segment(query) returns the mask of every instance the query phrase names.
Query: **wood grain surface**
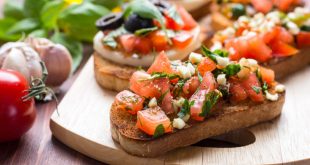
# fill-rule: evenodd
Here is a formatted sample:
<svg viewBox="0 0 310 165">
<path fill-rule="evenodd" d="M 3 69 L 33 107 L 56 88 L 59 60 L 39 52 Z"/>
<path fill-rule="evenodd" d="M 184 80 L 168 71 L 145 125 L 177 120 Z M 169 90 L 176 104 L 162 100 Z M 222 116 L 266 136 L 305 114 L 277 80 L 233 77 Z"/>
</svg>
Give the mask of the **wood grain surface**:
<svg viewBox="0 0 310 165">
<path fill-rule="evenodd" d="M 96 82 L 94 77 L 93 64 L 93 59 L 91 58 L 72 87 L 59 106 L 59 117 L 56 112 L 52 115 L 51 122 L 51 129 L 54 135 L 64 143 L 78 151 L 98 160 L 108 163 L 121 164 L 125 159 L 127 164 L 144 164 L 146 163 L 155 164 L 229 164 L 233 162 L 235 164 L 272 164 L 293 163 L 310 164 L 310 132 L 307 130 L 310 123 L 309 117 L 310 113 L 309 109 L 310 105 L 309 99 L 310 87 L 307 85 L 310 84 L 310 67 L 307 68 L 293 75 L 288 79 L 283 81 L 287 88 L 286 95 L 286 101 L 281 116 L 273 121 L 260 124 L 248 129 L 256 138 L 254 143 L 240 147 L 198 147 L 197 145 L 183 148 L 172 151 L 162 156 L 154 158 L 143 158 L 130 155 L 123 151 L 117 143 L 112 140 L 110 130 L 109 111 L 112 102 L 116 93 L 100 88 Z M 228 140 L 238 140 L 241 136 L 234 137 L 232 135 Z"/>
</svg>

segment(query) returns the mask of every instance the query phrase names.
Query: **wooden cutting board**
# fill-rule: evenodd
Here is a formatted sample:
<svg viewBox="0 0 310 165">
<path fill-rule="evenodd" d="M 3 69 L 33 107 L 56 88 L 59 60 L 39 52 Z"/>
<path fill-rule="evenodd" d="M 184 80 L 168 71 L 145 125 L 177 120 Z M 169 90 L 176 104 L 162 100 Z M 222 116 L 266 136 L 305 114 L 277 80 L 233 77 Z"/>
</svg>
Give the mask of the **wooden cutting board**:
<svg viewBox="0 0 310 165">
<path fill-rule="evenodd" d="M 65 144 L 82 153 L 88 156 L 103 162 L 111 164 L 213 164 L 273 164 L 295 162 L 306 164 L 310 163 L 310 94 L 310 66 L 282 82 L 287 86 L 286 102 L 281 116 L 273 121 L 255 126 L 248 129 L 254 134 L 256 139 L 254 143 L 242 147 L 228 148 L 204 147 L 190 146 L 172 151 L 163 156 L 155 158 L 142 158 L 130 155 L 123 151 L 118 144 L 113 141 L 110 134 L 109 112 L 111 104 L 116 93 L 106 90 L 100 88 L 95 81 L 93 69 L 93 57 L 88 62 L 78 78 L 60 104 L 58 109 L 59 115 L 55 112 L 51 118 L 50 125 L 53 135 Z M 235 135 L 233 138 L 239 137 Z"/>
</svg>

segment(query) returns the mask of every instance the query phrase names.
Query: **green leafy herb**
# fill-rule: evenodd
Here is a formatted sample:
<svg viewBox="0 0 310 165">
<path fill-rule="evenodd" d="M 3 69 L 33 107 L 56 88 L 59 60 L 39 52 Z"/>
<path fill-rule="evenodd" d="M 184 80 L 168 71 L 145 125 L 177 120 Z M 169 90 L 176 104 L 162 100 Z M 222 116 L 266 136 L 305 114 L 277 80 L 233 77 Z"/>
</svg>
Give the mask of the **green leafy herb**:
<svg viewBox="0 0 310 165">
<path fill-rule="evenodd" d="M 38 18 L 39 18 L 41 13 L 40 14 L 42 7 L 43 9 L 43 6 L 49 1 L 47 0 L 25 0 L 24 3 L 24 12 L 27 17 Z"/>
<path fill-rule="evenodd" d="M 56 27 L 57 25 L 57 19 L 62 10 L 63 10 L 65 6 L 65 2 L 63 1 L 51 1 L 47 3 L 43 6 L 43 7 L 41 11 L 40 17 L 41 21 L 42 22 L 44 27 L 48 29 L 52 29 Z"/>
<path fill-rule="evenodd" d="M 206 117 L 209 113 L 214 105 L 216 104 L 218 100 L 221 96 L 219 92 L 213 91 L 205 95 L 205 100 L 202 108 L 202 112 L 199 115 L 199 116 L 204 117 Z"/>
<path fill-rule="evenodd" d="M 233 4 L 231 8 L 232 16 L 233 19 L 237 19 L 241 16 L 246 14 L 246 10 L 244 5 L 238 3 L 234 3 L 236 4 Z"/>
<path fill-rule="evenodd" d="M 151 74 L 152 78 L 153 79 L 162 78 L 166 78 L 173 79 L 181 77 L 180 76 L 176 74 L 170 74 L 159 72 L 155 72 Z"/>
<path fill-rule="evenodd" d="M 218 49 L 213 52 L 213 53 L 218 55 L 222 57 L 228 57 L 229 54 L 228 51 Z"/>
<path fill-rule="evenodd" d="M 28 36 L 40 38 L 44 38 L 48 37 L 47 31 L 44 29 L 38 29 L 36 30 L 35 30 L 28 34 Z"/>
<path fill-rule="evenodd" d="M 218 89 L 222 94 L 223 98 L 225 99 L 229 97 L 229 86 L 225 85 L 220 85 L 219 84 Z"/>
<path fill-rule="evenodd" d="M 192 105 L 193 107 L 194 103 L 194 100 L 190 102 L 188 101 L 190 100 L 185 99 L 184 103 L 183 103 L 179 113 L 177 114 L 179 118 L 183 118 L 185 116 L 190 113 L 190 109 Z"/>
<path fill-rule="evenodd" d="M 103 38 L 103 44 L 115 49 L 117 47 L 117 43 L 115 39 L 117 37 L 123 34 L 126 34 L 127 32 L 123 26 L 122 26 L 117 29 L 113 31 L 112 31 L 107 35 Z"/>
<path fill-rule="evenodd" d="M 20 1 L 12 0 L 7 0 L 4 5 L 3 9 L 3 13 L 4 17 L 8 18 L 8 17 L 12 18 L 17 19 L 19 20 L 24 18 L 24 15 L 22 3 L 18 2 Z"/>
<path fill-rule="evenodd" d="M 197 69 L 197 74 L 199 82 L 201 83 L 203 79 L 203 78 L 198 70 Z"/>
<path fill-rule="evenodd" d="M 34 30 L 38 28 L 39 28 L 40 24 L 39 20 L 32 18 L 26 18 L 16 23 L 12 26 L 8 32 L 10 34 L 26 33 Z"/>
<path fill-rule="evenodd" d="M 174 7 L 170 7 L 168 11 L 168 16 L 174 20 L 178 25 L 183 25 L 184 23 L 182 19 L 177 11 L 176 6 L 172 6 Z"/>
<path fill-rule="evenodd" d="M 8 34 L 8 32 L 13 25 L 17 22 L 15 19 L 11 18 L 2 18 L 4 19 L 0 19 L 0 41 L 14 41 L 18 40 L 21 36 L 21 34 Z"/>
<path fill-rule="evenodd" d="M 265 95 L 266 93 L 267 90 L 268 92 L 268 84 L 265 82 L 263 82 L 262 90 Z"/>
<path fill-rule="evenodd" d="M 165 132 L 164 126 L 161 124 L 157 126 L 154 133 L 153 137 L 156 138 L 164 134 Z"/>
<path fill-rule="evenodd" d="M 180 79 L 175 86 L 176 87 L 177 87 L 173 92 L 174 96 L 179 96 L 181 92 L 183 87 L 187 81 L 188 80 L 190 79 L 188 78 L 184 79 Z"/>
<path fill-rule="evenodd" d="M 53 42 L 61 44 L 65 46 L 69 51 L 72 57 L 73 61 L 73 67 L 72 71 L 76 71 L 75 70 L 79 65 L 82 59 L 82 55 L 83 51 L 82 43 L 78 41 L 77 41 L 72 38 L 68 36 L 63 33 L 55 33 L 51 38 L 51 39 Z"/>
<path fill-rule="evenodd" d="M 152 28 L 148 28 L 140 29 L 135 31 L 135 35 L 139 36 L 143 36 L 149 34 L 149 33 L 154 31 L 158 29 L 158 27 L 150 27 Z"/>
<path fill-rule="evenodd" d="M 230 64 L 226 66 L 223 70 L 223 71 L 226 75 L 227 76 L 229 77 L 237 74 L 241 69 L 240 65 L 238 64 Z"/>
<path fill-rule="evenodd" d="M 257 93 L 255 94 L 259 94 L 262 89 L 261 87 L 256 86 L 252 86 L 252 89 Z"/>
<path fill-rule="evenodd" d="M 216 62 L 216 57 L 217 55 L 210 51 L 207 47 L 203 46 L 202 45 L 202 49 L 201 47 L 203 55 L 210 58 L 211 59 L 215 62 Z"/>
</svg>

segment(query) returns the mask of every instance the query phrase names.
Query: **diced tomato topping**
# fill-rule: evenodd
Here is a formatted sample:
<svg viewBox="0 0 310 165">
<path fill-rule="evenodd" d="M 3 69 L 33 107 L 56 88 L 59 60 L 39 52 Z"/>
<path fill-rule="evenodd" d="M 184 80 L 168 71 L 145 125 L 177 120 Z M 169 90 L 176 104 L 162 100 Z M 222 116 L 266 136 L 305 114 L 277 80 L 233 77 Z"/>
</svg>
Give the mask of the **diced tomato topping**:
<svg viewBox="0 0 310 165">
<path fill-rule="evenodd" d="M 149 35 L 151 41 L 153 45 L 153 47 L 156 51 L 160 51 L 167 50 L 169 48 L 168 39 L 166 37 L 165 33 L 162 31 L 158 31 L 158 30 L 154 32 Z"/>
<path fill-rule="evenodd" d="M 181 49 L 182 49 L 189 45 L 191 42 L 193 38 L 193 35 L 191 33 L 185 32 L 180 32 L 182 33 L 178 33 L 173 39 L 172 37 L 173 44 L 176 48 Z"/>
<path fill-rule="evenodd" d="M 159 103 L 161 108 L 165 111 L 166 114 L 170 114 L 174 112 L 174 109 L 172 103 L 173 99 L 171 95 L 170 90 L 166 91 L 166 93 L 161 94 L 165 96 L 164 97 L 161 103 Z"/>
<path fill-rule="evenodd" d="M 154 135 L 155 133 L 156 128 L 160 125 L 162 125 L 165 133 L 172 132 L 172 128 L 170 120 L 166 115 L 164 111 L 162 111 L 160 107 L 153 107 L 155 108 L 150 108 L 145 110 L 139 111 L 137 114 L 137 121 L 136 126 L 144 132 L 149 135 Z"/>
<path fill-rule="evenodd" d="M 136 36 L 132 34 L 123 34 L 125 35 L 121 35 L 119 38 L 120 44 L 125 51 L 125 52 L 129 53 L 133 52 L 135 44 Z"/>
<path fill-rule="evenodd" d="M 124 110 L 132 114 L 136 114 L 138 111 L 142 110 L 143 106 L 143 103 L 145 99 L 142 97 L 127 90 L 124 90 L 116 95 L 115 101 L 115 105 L 118 110 Z"/>
<path fill-rule="evenodd" d="M 274 82 L 275 78 L 275 74 L 273 70 L 271 69 L 266 68 L 264 67 L 260 67 L 260 71 L 262 76 L 262 80 L 269 84 L 272 84 Z"/>
<path fill-rule="evenodd" d="M 178 6 L 177 9 L 179 14 L 182 19 L 184 24 L 183 29 L 184 30 L 190 30 L 197 26 L 197 23 L 193 18 L 186 10 L 184 7 L 180 6 Z"/>
<path fill-rule="evenodd" d="M 273 0 L 274 5 L 278 8 L 283 11 L 287 11 L 294 3 L 295 5 L 295 1 L 297 0 Z"/>
<path fill-rule="evenodd" d="M 163 52 L 158 53 L 160 54 L 158 55 L 153 63 L 147 71 L 150 74 L 157 72 L 162 72 L 170 74 L 174 73 L 174 71 L 171 67 L 170 61 L 167 56 L 165 52 L 161 51 Z"/>
<path fill-rule="evenodd" d="M 209 91 L 207 90 L 201 90 L 197 91 L 194 95 L 192 95 L 189 101 L 194 101 L 194 104 L 191 106 L 190 111 L 190 115 L 192 119 L 199 121 L 203 121 L 205 117 L 204 116 L 200 116 L 201 112 L 202 114 L 202 109 L 205 99 L 206 93 L 207 95 Z"/>
<path fill-rule="evenodd" d="M 253 37 L 248 40 L 248 51 L 246 56 L 244 57 L 248 58 L 252 58 L 255 59 L 260 62 L 264 62 L 267 61 L 272 58 L 272 50 L 265 44 L 261 38 L 257 37 Z"/>
<path fill-rule="evenodd" d="M 174 19 L 169 17 L 166 15 L 165 16 L 166 25 L 167 29 L 170 29 L 178 31 L 178 30 L 182 30 L 184 26 L 184 22 L 183 24 L 178 24 Z"/>
<path fill-rule="evenodd" d="M 213 91 L 216 87 L 216 82 L 214 77 L 212 73 L 210 72 L 206 72 L 203 77 L 202 80 L 201 85 L 200 83 L 199 89 L 202 89 L 200 90 L 205 89 L 211 91 Z"/>
<path fill-rule="evenodd" d="M 241 83 L 246 92 L 252 101 L 256 102 L 260 102 L 264 101 L 264 97 L 261 89 L 260 91 L 259 89 L 258 93 L 255 93 L 258 91 L 253 90 L 256 88 L 261 88 L 261 85 L 258 79 L 254 73 L 251 73 L 249 77 L 246 79 L 244 81 L 243 79 Z"/>
<path fill-rule="evenodd" d="M 230 81 L 229 92 L 231 96 L 230 97 L 230 101 L 235 102 L 239 102 L 244 100 L 247 99 L 248 96 L 245 90 L 241 84 L 239 80 L 232 78 L 230 78 L 229 83 Z"/>
<path fill-rule="evenodd" d="M 246 30 L 246 28 L 244 27 L 239 27 L 236 31 L 235 35 L 237 36 L 241 36 L 244 30 Z"/>
<path fill-rule="evenodd" d="M 299 48 L 306 47 L 310 47 L 310 32 L 306 32 L 302 31 L 303 32 L 299 32 L 297 36 L 297 44 Z"/>
<path fill-rule="evenodd" d="M 267 13 L 272 9 L 273 5 L 273 4 L 271 0 L 251 0 L 253 7 L 258 11 L 263 13 Z"/>
<path fill-rule="evenodd" d="M 216 69 L 216 63 L 214 61 L 207 57 L 205 57 L 198 65 L 197 67 L 199 72 L 202 76 L 206 74 L 205 73 L 209 71 L 214 71 L 212 70 Z"/>
<path fill-rule="evenodd" d="M 281 41 L 276 41 L 271 43 L 270 42 L 270 46 L 273 52 L 273 55 L 277 57 L 285 57 L 294 55 L 298 53 L 298 50 L 292 46 L 288 44 Z"/>
<path fill-rule="evenodd" d="M 152 49 L 152 42 L 150 41 L 151 40 L 145 37 L 137 37 L 134 44 L 134 50 L 139 53 L 146 54 L 150 53 Z"/>
<path fill-rule="evenodd" d="M 286 43 L 291 43 L 295 40 L 294 39 L 293 35 L 284 28 L 279 26 L 278 26 L 274 28 L 276 32 L 275 39 L 274 37 L 273 41 L 282 41 Z"/>
<path fill-rule="evenodd" d="M 238 61 L 239 60 L 243 57 L 245 57 L 248 51 L 248 44 L 246 40 L 238 38 L 234 38 L 236 39 L 231 39 L 227 40 L 226 44 L 225 45 L 226 50 L 230 51 L 229 52 L 229 58 L 234 61 Z"/>
<path fill-rule="evenodd" d="M 186 82 L 184 85 L 182 90 L 183 92 L 186 96 L 190 96 L 194 94 L 198 88 L 200 84 L 199 80 L 197 76 L 194 76 L 192 77 L 187 81 Z"/>
</svg>

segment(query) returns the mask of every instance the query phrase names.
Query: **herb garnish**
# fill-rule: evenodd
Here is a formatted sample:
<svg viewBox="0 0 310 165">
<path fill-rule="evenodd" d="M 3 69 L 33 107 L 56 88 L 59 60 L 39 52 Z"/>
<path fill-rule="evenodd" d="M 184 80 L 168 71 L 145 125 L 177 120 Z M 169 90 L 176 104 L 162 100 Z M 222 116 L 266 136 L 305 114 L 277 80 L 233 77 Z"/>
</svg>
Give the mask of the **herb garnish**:
<svg viewBox="0 0 310 165">
<path fill-rule="evenodd" d="M 201 83 L 203 79 L 203 78 L 198 70 L 197 69 L 197 74 L 199 82 Z"/>
<path fill-rule="evenodd" d="M 255 94 L 259 94 L 261 92 L 262 88 L 257 86 L 251 86 L 251 88 L 257 93 Z"/>
<path fill-rule="evenodd" d="M 190 79 L 188 78 L 184 79 L 180 79 L 175 86 L 176 87 L 178 88 L 176 89 L 175 89 L 173 93 L 175 97 L 176 96 L 179 96 L 181 92 L 183 87 L 187 81 L 188 80 Z"/>
<path fill-rule="evenodd" d="M 265 82 L 263 82 L 262 90 L 265 95 L 266 93 L 267 90 L 268 92 L 268 84 Z"/>
<path fill-rule="evenodd" d="M 181 77 L 180 76 L 176 74 L 171 74 L 160 72 L 153 72 L 151 75 L 151 79 L 164 78 L 173 79 Z"/>
<path fill-rule="evenodd" d="M 223 70 L 223 71 L 226 75 L 228 77 L 235 75 L 241 70 L 241 66 L 238 64 L 230 64 L 226 66 Z"/>
<path fill-rule="evenodd" d="M 192 105 L 193 107 L 194 103 L 194 100 L 190 102 L 188 101 L 190 100 L 185 99 L 184 103 L 183 103 L 179 113 L 177 114 L 179 118 L 183 118 L 185 116 L 190 113 L 190 109 Z"/>
<path fill-rule="evenodd" d="M 174 20 L 178 25 L 183 25 L 184 23 L 182 19 L 177 11 L 176 7 L 174 6 L 172 7 L 170 7 L 168 11 L 168 16 Z"/>
<path fill-rule="evenodd" d="M 149 28 L 145 28 L 141 29 L 135 31 L 135 35 L 140 36 L 144 36 L 150 33 L 151 32 L 152 32 L 158 29 L 158 27 L 153 27 Z"/>
<path fill-rule="evenodd" d="M 161 124 L 157 126 L 154 133 L 153 138 L 156 138 L 164 134 L 165 132 L 165 130 L 163 124 Z"/>
<path fill-rule="evenodd" d="M 113 31 L 112 31 L 103 38 L 103 44 L 115 49 L 117 46 L 117 41 L 116 43 L 115 38 L 123 34 L 124 34 L 128 33 L 123 26 L 121 27 L 120 27 L 117 29 Z"/>
<path fill-rule="evenodd" d="M 202 112 L 199 115 L 199 116 L 204 117 L 206 117 L 209 112 L 211 111 L 212 107 L 216 104 L 218 100 L 221 96 L 219 92 L 215 91 L 212 91 L 205 95 L 205 100 L 202 108 Z"/>
</svg>

